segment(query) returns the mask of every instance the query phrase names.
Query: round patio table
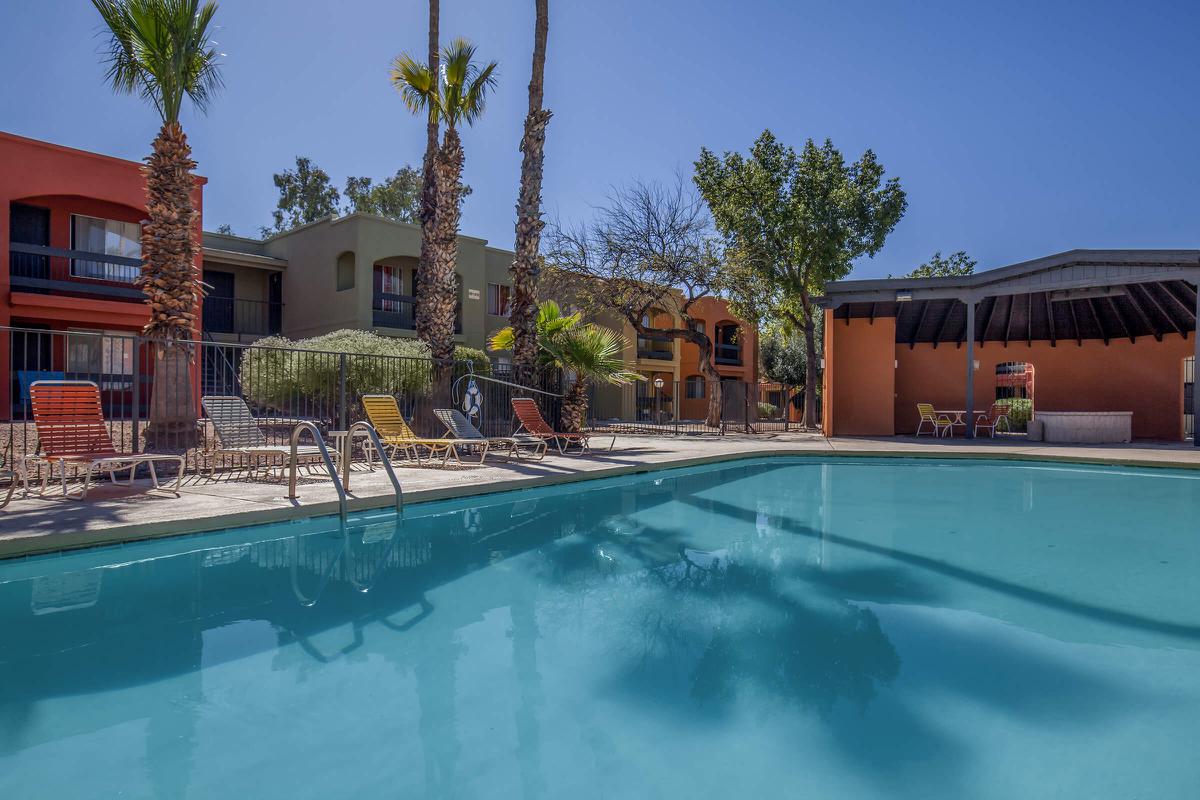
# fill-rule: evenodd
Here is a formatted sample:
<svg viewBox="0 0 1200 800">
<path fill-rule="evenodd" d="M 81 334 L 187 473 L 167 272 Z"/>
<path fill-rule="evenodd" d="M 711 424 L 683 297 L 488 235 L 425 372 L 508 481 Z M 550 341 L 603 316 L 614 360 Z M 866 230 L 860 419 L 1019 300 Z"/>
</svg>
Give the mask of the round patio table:
<svg viewBox="0 0 1200 800">
<path fill-rule="evenodd" d="M 944 435 L 953 437 L 953 426 L 962 426 L 965 432 L 967 425 L 965 417 L 969 413 L 965 410 L 953 410 L 935 409 L 935 414 L 947 416 L 952 418 L 951 422 Z M 980 415 L 985 415 L 989 412 L 986 410 L 977 410 L 972 413 L 972 419 L 976 418 Z"/>
</svg>

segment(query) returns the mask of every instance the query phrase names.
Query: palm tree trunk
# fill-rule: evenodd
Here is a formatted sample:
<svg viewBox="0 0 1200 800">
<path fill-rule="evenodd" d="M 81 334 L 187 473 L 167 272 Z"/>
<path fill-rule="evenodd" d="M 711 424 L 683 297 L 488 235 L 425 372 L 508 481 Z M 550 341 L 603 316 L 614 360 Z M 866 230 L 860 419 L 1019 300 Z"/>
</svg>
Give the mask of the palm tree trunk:
<svg viewBox="0 0 1200 800">
<path fill-rule="evenodd" d="M 568 391 L 563 401 L 560 418 L 560 424 L 564 432 L 578 432 L 582 430 L 586 417 L 588 405 L 588 380 L 579 374 Z"/>
<path fill-rule="evenodd" d="M 195 398 L 192 379 L 193 351 L 191 340 L 196 334 L 196 313 L 202 290 L 195 264 L 197 249 L 194 225 L 196 216 L 192 203 L 195 164 L 185 135 L 177 121 L 162 126 L 143 169 L 147 183 L 147 214 L 142 233 L 142 268 L 137 284 L 145 294 L 151 317 L 143 333 L 157 342 L 150 415 L 144 436 L 147 449 L 184 451 L 197 443 Z"/>
<path fill-rule="evenodd" d="M 431 295 L 427 300 L 425 287 L 429 286 L 435 258 L 435 232 L 438 203 L 437 194 L 436 162 L 438 150 L 438 121 L 431 115 L 427 122 L 427 141 L 423 164 L 423 176 L 420 217 L 422 235 L 416 282 L 418 287 L 415 314 L 415 327 L 418 337 L 432 347 L 432 333 L 436 325 L 435 299 Z M 438 51 L 440 7 L 439 0 L 429 0 L 428 62 L 432 73 L 437 76 L 439 67 L 439 55 Z"/>
<path fill-rule="evenodd" d="M 514 335 L 513 361 L 518 383 L 529 386 L 534 379 L 539 352 L 536 331 L 537 303 L 537 283 L 540 270 L 540 234 L 545 222 L 541 218 L 541 195 L 544 159 L 545 131 L 552 113 L 542 108 L 546 44 L 548 32 L 548 0 L 536 0 L 535 36 L 531 78 L 529 85 L 529 107 L 520 148 L 523 153 L 515 235 L 514 260 L 510 269 L 513 285 L 509 319 Z"/>
<path fill-rule="evenodd" d="M 460 181 L 464 163 L 464 154 L 456 128 L 447 127 L 434 169 L 437 180 L 437 210 L 433 240 L 435 247 L 428 283 L 421 286 L 421 290 L 429 295 L 428 302 L 431 314 L 429 323 L 429 344 L 432 358 L 441 366 L 452 362 L 454 351 L 454 332 L 458 295 L 456 278 L 457 240 L 461 212 L 460 203 L 461 186 Z"/>
</svg>

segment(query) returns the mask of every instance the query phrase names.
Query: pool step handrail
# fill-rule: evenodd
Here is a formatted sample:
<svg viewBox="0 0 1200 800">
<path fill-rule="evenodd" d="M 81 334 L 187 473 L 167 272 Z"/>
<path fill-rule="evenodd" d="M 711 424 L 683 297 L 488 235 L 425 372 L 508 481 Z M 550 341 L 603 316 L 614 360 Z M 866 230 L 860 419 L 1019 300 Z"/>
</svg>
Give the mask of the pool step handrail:
<svg viewBox="0 0 1200 800">
<path fill-rule="evenodd" d="M 338 494 L 339 514 L 340 518 L 344 520 L 347 515 L 347 493 L 320 431 L 315 424 L 309 421 L 301 421 L 293 429 L 290 439 L 289 478 L 289 490 L 288 499 L 297 500 L 298 445 L 300 434 L 305 430 L 309 431 L 319 448 L 328 473 L 333 481 L 336 490 Z"/>
<path fill-rule="evenodd" d="M 403 515 L 403 494 L 401 485 L 376 430 L 369 422 L 364 420 L 356 422 L 348 428 L 344 441 L 344 450 L 341 455 L 342 461 L 342 486 L 346 492 L 350 492 L 350 475 L 351 451 L 353 444 L 353 436 L 356 430 L 365 430 L 372 445 L 377 452 L 394 489 L 395 501 L 395 508 L 398 515 Z"/>
</svg>

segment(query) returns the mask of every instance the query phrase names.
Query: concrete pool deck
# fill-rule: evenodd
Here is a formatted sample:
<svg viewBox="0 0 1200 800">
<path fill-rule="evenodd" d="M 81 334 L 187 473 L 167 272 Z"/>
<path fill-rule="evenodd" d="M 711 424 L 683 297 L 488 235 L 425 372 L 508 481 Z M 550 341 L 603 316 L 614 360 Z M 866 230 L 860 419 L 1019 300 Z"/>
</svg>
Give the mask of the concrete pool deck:
<svg viewBox="0 0 1200 800">
<path fill-rule="evenodd" d="M 1200 449 L 1183 443 L 1135 443 L 1131 445 L 1056 445 L 1012 439 L 978 440 L 894 437 L 826 439 L 818 434 L 780 433 L 679 438 L 618 436 L 612 451 L 599 448 L 589 457 L 549 455 L 542 461 L 492 459 L 488 463 L 447 469 L 396 467 L 406 504 L 635 473 L 656 469 L 696 465 L 764 455 L 1025 459 L 1145 467 L 1200 468 Z M 0 514 L 0 559 L 92 546 L 337 513 L 337 494 L 329 479 L 315 472 L 301 479 L 296 503 L 288 499 L 286 480 L 247 480 L 243 472 L 208 478 L 186 476 L 180 497 L 147 491 L 148 481 L 130 488 L 99 485 L 84 503 L 57 495 L 17 497 Z M 393 494 L 384 470 L 356 464 L 351 477 L 350 511 L 391 507 Z M 597 445 L 607 444 L 609 437 L 596 437 Z"/>
</svg>

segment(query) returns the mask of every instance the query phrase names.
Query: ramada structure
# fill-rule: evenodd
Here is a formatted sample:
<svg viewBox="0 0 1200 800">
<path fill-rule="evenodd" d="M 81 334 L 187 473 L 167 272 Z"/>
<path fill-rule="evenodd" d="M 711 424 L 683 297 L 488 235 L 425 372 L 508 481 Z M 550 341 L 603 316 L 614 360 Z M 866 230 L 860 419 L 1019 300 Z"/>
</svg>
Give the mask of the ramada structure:
<svg viewBox="0 0 1200 800">
<path fill-rule="evenodd" d="M 1192 423 L 1195 364 L 1200 354 L 1200 338 L 1194 334 L 1200 309 L 1200 250 L 1074 250 L 963 277 L 838 281 L 825 286 L 824 432 L 831 436 L 913 434 L 918 426 L 917 402 L 948 409 L 981 409 L 1010 389 L 1015 371 L 1036 375 L 1035 417 L 1038 412 L 1131 412 L 1133 438 L 1184 441 Z"/>
</svg>

